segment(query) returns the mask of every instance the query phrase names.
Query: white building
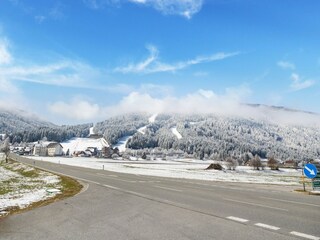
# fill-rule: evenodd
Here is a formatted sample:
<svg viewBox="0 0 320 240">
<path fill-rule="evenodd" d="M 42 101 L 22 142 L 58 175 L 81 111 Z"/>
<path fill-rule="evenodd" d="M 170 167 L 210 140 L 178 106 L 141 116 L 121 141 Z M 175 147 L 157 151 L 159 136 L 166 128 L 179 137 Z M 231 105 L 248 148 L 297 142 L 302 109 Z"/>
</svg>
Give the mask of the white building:
<svg viewBox="0 0 320 240">
<path fill-rule="evenodd" d="M 56 142 L 39 142 L 34 146 L 33 155 L 40 156 L 59 156 L 63 155 L 63 148 L 61 144 Z"/>
</svg>

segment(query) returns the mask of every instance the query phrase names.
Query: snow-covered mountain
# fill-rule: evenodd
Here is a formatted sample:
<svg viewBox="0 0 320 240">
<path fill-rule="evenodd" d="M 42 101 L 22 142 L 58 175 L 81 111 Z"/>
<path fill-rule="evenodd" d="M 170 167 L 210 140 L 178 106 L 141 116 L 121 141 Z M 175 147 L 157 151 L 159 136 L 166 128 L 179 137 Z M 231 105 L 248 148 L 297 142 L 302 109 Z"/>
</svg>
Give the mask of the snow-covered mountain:
<svg viewBox="0 0 320 240">
<path fill-rule="evenodd" d="M 57 125 L 53 125 L 55 124 L 40 119 L 36 116 L 24 111 L 20 110 L 12 110 L 0 109 L 0 133 L 6 133 L 8 134 L 31 129 L 35 129 L 41 127 L 54 127 Z"/>
<path fill-rule="evenodd" d="M 93 125 L 91 124 L 84 124 L 72 126 L 59 126 L 47 121 L 41 119 L 36 116 L 25 111 L 19 110 L 14 110 L 0 109 L 0 134 L 5 135 L 9 135 L 12 143 L 29 142 L 34 142 L 42 139 L 45 137 L 51 141 L 56 141 L 60 142 L 69 139 L 73 137 L 84 137 L 88 136 L 90 127 Z"/>
<path fill-rule="evenodd" d="M 109 118 L 102 122 L 96 123 L 93 130 L 91 124 L 85 124 L 73 126 L 58 126 L 48 122 L 42 121 L 37 118 L 10 112 L 0 111 L 0 133 L 10 133 L 12 142 L 31 142 L 39 140 L 45 137 L 49 140 L 62 142 L 75 137 L 88 137 L 91 128 L 95 133 L 104 135 L 108 143 L 117 147 L 122 151 L 133 149 L 144 149 L 151 152 L 155 149 L 163 151 L 179 151 L 190 157 L 202 158 L 225 158 L 231 155 L 236 156 L 253 155 L 257 154 L 263 158 L 270 156 L 281 159 L 294 159 L 299 160 L 320 158 L 320 115 L 312 113 L 277 107 L 270 107 L 262 105 L 246 105 L 233 114 L 167 114 L 152 114 L 140 113 L 130 114 Z"/>
<path fill-rule="evenodd" d="M 176 114 L 159 114 L 150 122 L 150 114 L 137 114 L 120 116 L 109 119 L 96 125 L 97 130 L 104 135 L 108 141 L 116 146 L 121 146 L 121 150 L 130 149 L 146 149 L 146 151 L 151 151 L 155 148 L 159 148 L 167 150 L 179 150 L 192 157 L 203 158 L 224 158 L 231 155 L 238 156 L 243 156 L 246 154 L 253 155 L 257 154 L 263 158 L 271 156 L 281 159 L 294 159 L 299 160 L 320 158 L 320 116 L 316 114 L 277 107 L 270 107 L 262 105 L 246 105 L 247 110 L 251 108 L 250 114 L 242 113 L 236 113 L 233 115 L 196 114 L 192 115 Z M 117 142 L 121 139 L 121 143 Z"/>
</svg>

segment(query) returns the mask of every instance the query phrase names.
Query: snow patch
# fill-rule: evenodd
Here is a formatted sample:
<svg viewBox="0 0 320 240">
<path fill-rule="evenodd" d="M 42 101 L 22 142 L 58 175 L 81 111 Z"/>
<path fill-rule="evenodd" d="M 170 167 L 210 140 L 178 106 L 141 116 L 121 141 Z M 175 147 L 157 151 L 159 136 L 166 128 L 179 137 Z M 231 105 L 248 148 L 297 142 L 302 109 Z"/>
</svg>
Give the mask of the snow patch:
<svg viewBox="0 0 320 240">
<path fill-rule="evenodd" d="M 91 135 L 95 134 L 94 129 L 94 127 L 91 127 L 89 131 L 90 131 L 89 134 Z"/>
<path fill-rule="evenodd" d="M 149 123 L 154 123 L 156 119 L 156 118 L 158 115 L 159 114 L 154 114 L 148 119 L 149 121 Z"/>
<path fill-rule="evenodd" d="M 139 134 L 140 133 L 144 135 L 147 128 L 147 126 L 144 126 L 138 129 Z"/>
<path fill-rule="evenodd" d="M 120 138 L 117 144 L 114 145 L 114 149 L 116 146 L 119 150 L 119 152 L 124 152 L 127 148 L 126 149 L 126 145 L 128 141 L 128 140 L 132 138 L 132 136 L 127 136 Z"/>
<path fill-rule="evenodd" d="M 172 133 L 179 139 L 182 139 L 182 136 L 178 131 L 176 127 L 172 128 L 171 129 Z"/>
<path fill-rule="evenodd" d="M 24 208 L 35 202 L 45 200 L 54 196 L 60 192 L 60 177 L 47 172 L 36 170 L 35 168 L 19 163 L 11 163 L 6 165 L 6 168 L 0 165 L 0 184 L 4 184 L 5 188 L 9 190 L 7 193 L 0 195 L 0 215 L 7 215 L 8 209 L 15 208 Z M 26 177 L 18 173 L 21 171 L 24 172 L 33 171 L 37 171 L 38 176 L 34 177 Z M 49 193 L 47 190 L 52 188 L 59 190 Z M 12 181 L 5 183 L 4 181 L 12 179 Z"/>
<path fill-rule="evenodd" d="M 11 171 L 9 171 L 4 168 L 3 169 L 0 165 L 0 182 L 2 181 L 6 181 L 12 178 L 15 178 L 21 176 L 16 173 Z"/>
</svg>

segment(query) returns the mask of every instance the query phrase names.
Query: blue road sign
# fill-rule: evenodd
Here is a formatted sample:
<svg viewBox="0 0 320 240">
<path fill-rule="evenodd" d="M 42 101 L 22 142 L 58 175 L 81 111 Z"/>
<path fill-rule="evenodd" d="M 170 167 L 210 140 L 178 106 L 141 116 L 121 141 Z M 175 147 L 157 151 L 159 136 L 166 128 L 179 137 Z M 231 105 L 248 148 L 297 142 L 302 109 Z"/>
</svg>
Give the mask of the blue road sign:
<svg viewBox="0 0 320 240">
<path fill-rule="evenodd" d="M 303 171 L 304 171 L 304 174 L 309 178 L 315 178 L 317 175 L 317 169 L 315 165 L 313 164 L 309 164 L 311 163 L 307 164 L 306 164 Z"/>
</svg>

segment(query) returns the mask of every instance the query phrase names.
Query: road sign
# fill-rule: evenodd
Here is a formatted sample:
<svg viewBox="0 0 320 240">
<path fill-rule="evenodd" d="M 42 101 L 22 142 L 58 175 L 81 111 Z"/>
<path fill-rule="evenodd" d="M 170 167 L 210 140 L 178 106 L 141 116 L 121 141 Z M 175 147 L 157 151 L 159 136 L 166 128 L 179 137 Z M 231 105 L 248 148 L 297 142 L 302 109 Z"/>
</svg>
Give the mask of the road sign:
<svg viewBox="0 0 320 240">
<path fill-rule="evenodd" d="M 313 190 L 320 190 L 320 175 L 318 172 L 318 175 L 314 178 L 313 178 L 312 182 Z"/>
<path fill-rule="evenodd" d="M 310 164 L 306 164 L 303 171 L 304 171 L 304 174 L 309 178 L 315 178 L 317 175 L 317 169 L 315 165 L 308 163 Z"/>
</svg>

